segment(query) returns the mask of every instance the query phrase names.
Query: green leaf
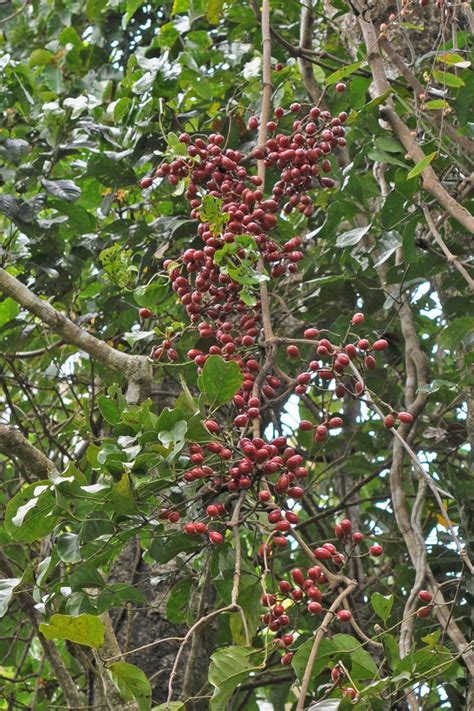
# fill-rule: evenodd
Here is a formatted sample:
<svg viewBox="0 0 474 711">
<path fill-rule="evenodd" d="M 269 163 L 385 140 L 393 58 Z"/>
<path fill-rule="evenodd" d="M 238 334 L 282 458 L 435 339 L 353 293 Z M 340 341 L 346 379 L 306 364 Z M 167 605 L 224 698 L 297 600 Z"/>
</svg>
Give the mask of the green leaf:
<svg viewBox="0 0 474 711">
<path fill-rule="evenodd" d="M 447 86 L 451 88 L 460 88 L 465 85 L 464 81 L 459 77 L 451 73 L 445 71 L 435 70 L 432 73 L 432 77 L 438 82 L 443 85 Z"/>
<path fill-rule="evenodd" d="M 98 616 L 88 614 L 84 613 L 77 616 L 73 616 L 58 614 L 52 615 L 50 624 L 40 623 L 40 632 L 48 639 L 62 639 L 66 640 L 94 648 L 98 648 L 102 646 L 104 642 L 104 625 Z"/>
<path fill-rule="evenodd" d="M 204 366 L 202 374 L 198 377 L 198 386 L 211 408 L 217 408 L 226 403 L 229 402 L 242 385 L 243 377 L 240 369 L 237 363 L 234 361 L 225 362 L 219 355 L 211 355 L 207 360 Z"/>
<path fill-rule="evenodd" d="M 74 533 L 70 533 L 66 532 L 61 534 L 56 540 L 56 544 L 59 557 L 63 562 L 70 563 L 78 562 L 82 560 L 80 540 L 78 535 Z"/>
<path fill-rule="evenodd" d="M 0 580 L 0 618 L 6 614 L 9 605 L 12 599 L 15 588 L 20 584 L 22 578 L 5 578 Z"/>
<path fill-rule="evenodd" d="M 394 595 L 385 596 L 377 592 L 374 592 L 371 597 L 371 603 L 374 610 L 379 617 L 386 623 L 392 609 L 394 601 Z"/>
<path fill-rule="evenodd" d="M 458 347 L 466 338 L 472 338 L 472 334 L 474 333 L 474 317 L 466 315 L 454 319 L 441 333 L 440 342 L 442 346 L 448 349 Z"/>
<path fill-rule="evenodd" d="M 44 49 L 34 49 L 31 54 L 28 63 L 30 67 L 31 67 L 48 65 L 54 63 L 55 59 L 54 54 L 48 50 Z"/>
<path fill-rule="evenodd" d="M 426 109 L 432 110 L 447 109 L 451 106 L 449 104 L 446 100 L 440 99 L 436 99 L 438 100 L 433 100 L 426 102 L 428 103 L 423 104 L 423 108 Z"/>
<path fill-rule="evenodd" d="M 427 155 L 417 163 L 407 175 L 407 179 L 411 179 L 415 177 L 421 173 L 425 168 L 427 168 L 436 156 L 438 152 L 434 152 L 428 155 Z"/>
<path fill-rule="evenodd" d="M 120 514 L 128 515 L 136 513 L 136 506 L 130 481 L 130 476 L 126 473 L 124 473 L 118 482 L 112 485 L 110 493 L 110 500 L 114 510 L 115 511 Z"/>
<path fill-rule="evenodd" d="M 110 424 L 114 426 L 118 425 L 121 421 L 121 413 L 115 400 L 111 398 L 104 395 L 100 395 L 97 400 L 97 404 L 100 411 L 104 419 Z"/>
<path fill-rule="evenodd" d="M 436 58 L 438 61 L 450 65 L 454 65 L 463 68 L 468 68 L 472 63 L 465 58 L 454 52 L 447 52 L 442 54 L 438 54 Z"/>
<path fill-rule="evenodd" d="M 124 662 L 116 662 L 111 664 L 108 670 L 113 681 L 123 698 L 128 701 L 136 700 L 140 711 L 148 711 L 151 707 L 151 698 L 152 692 L 150 683 L 143 671 L 134 665 Z"/>
<path fill-rule="evenodd" d="M 224 0 L 208 0 L 207 5 L 207 11 L 206 15 L 209 23 L 217 25 L 219 22 L 223 7 L 224 3 Z"/>
<path fill-rule="evenodd" d="M 210 707 L 211 711 L 221 711 L 225 708 L 234 691 L 241 682 L 246 679 L 255 668 L 251 661 L 251 656 L 255 654 L 256 650 L 243 647 L 234 646 L 221 649 L 212 655 L 208 678 L 209 682 L 215 687 L 213 695 L 210 701 Z"/>
<path fill-rule="evenodd" d="M 438 379 L 434 379 L 432 382 L 424 386 L 420 386 L 417 391 L 424 392 L 433 393 L 438 391 L 442 388 L 446 388 L 453 391 L 457 389 L 458 385 L 455 383 L 450 381 Z"/>
<path fill-rule="evenodd" d="M 140 7 L 144 4 L 145 0 L 127 0 L 126 8 L 126 12 L 122 20 L 122 28 L 125 29 L 135 13 Z"/>
<path fill-rule="evenodd" d="M 342 67 L 328 76 L 325 81 L 326 85 L 330 85 L 334 84 L 338 82 L 345 77 L 350 75 L 356 71 L 363 65 L 365 60 L 361 60 Z"/>
<path fill-rule="evenodd" d="M 178 701 L 173 701 L 169 703 L 163 703 L 159 705 L 152 708 L 151 711 L 185 711 L 185 707 L 184 704 Z"/>
<path fill-rule="evenodd" d="M 56 502 L 50 481 L 41 481 L 24 487 L 8 503 L 5 515 L 5 529 L 12 539 L 18 542 L 29 543 L 43 538 L 52 531 L 60 519 L 52 515 L 52 511 L 55 506 Z"/>
<path fill-rule="evenodd" d="M 15 318 L 18 314 L 20 310 L 18 304 L 10 297 L 6 297 L 8 298 L 3 298 L 0 302 L 0 326 L 2 326 L 10 321 Z"/>
<path fill-rule="evenodd" d="M 358 243 L 369 230 L 371 226 L 370 224 L 365 226 L 353 229 L 345 232 L 338 236 L 336 242 L 336 246 L 343 248 L 348 246 L 352 246 Z"/>
</svg>

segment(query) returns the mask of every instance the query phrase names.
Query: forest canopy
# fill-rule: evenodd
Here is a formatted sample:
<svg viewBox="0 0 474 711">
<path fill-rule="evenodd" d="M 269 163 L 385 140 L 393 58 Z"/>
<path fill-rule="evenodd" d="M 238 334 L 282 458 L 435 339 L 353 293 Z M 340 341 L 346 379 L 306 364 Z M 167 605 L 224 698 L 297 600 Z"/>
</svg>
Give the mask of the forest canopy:
<svg viewBox="0 0 474 711">
<path fill-rule="evenodd" d="M 137 0 L 15 0 L 0 3 L 0 234 L 0 710 L 103 709 L 113 711 L 344 711 L 354 706 L 362 711 L 466 710 L 474 708 L 474 657 L 469 624 L 472 583 L 472 448 L 474 439 L 472 213 L 471 41 L 474 19 L 470 4 L 459 0 L 208 0 L 176 0 L 160 3 Z"/>
</svg>

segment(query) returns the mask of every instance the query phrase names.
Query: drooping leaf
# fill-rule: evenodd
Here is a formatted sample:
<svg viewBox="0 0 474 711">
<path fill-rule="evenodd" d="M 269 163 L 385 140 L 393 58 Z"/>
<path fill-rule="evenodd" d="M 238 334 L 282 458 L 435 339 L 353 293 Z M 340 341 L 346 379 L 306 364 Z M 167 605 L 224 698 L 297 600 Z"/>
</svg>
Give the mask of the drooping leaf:
<svg viewBox="0 0 474 711">
<path fill-rule="evenodd" d="M 152 692 L 150 683 L 144 672 L 135 665 L 124 662 L 115 662 L 110 665 L 108 671 L 113 681 L 124 700 L 129 701 L 135 700 L 140 711 L 148 711 L 151 707 L 151 696 Z"/>
<path fill-rule="evenodd" d="M 427 168 L 437 155 L 437 152 L 434 152 L 428 155 L 427 155 L 416 164 L 409 172 L 406 179 L 411 179 L 415 177 L 421 173 L 425 168 Z"/>
<path fill-rule="evenodd" d="M 386 623 L 391 612 L 394 602 L 394 595 L 385 596 L 376 591 L 372 594 L 371 599 L 371 603 L 374 610 L 379 617 Z"/>
<path fill-rule="evenodd" d="M 4 616 L 8 609 L 9 605 L 12 600 L 15 589 L 21 582 L 21 578 L 4 578 L 0 580 L 0 618 Z"/>
<path fill-rule="evenodd" d="M 54 528 L 60 519 L 52 513 L 56 503 L 53 488 L 48 480 L 24 486 L 8 503 L 5 516 L 5 529 L 13 540 L 25 543 L 29 543 L 47 536 Z"/>
<path fill-rule="evenodd" d="M 214 688 L 214 692 L 210 702 L 210 707 L 211 711 L 222 711 L 226 706 L 236 687 L 249 676 L 250 672 L 256 667 L 252 662 L 252 658 L 256 650 L 243 647 L 234 646 L 221 649 L 212 655 L 208 678 Z"/>
<path fill-rule="evenodd" d="M 207 402 L 211 408 L 216 408 L 230 401 L 241 386 L 243 381 L 243 377 L 238 364 L 234 361 L 225 362 L 219 355 L 211 355 L 207 360 L 204 366 L 203 371 L 198 380 L 198 387 L 203 394 Z"/>
<path fill-rule="evenodd" d="M 94 615 L 84 613 L 77 616 L 58 614 L 52 615 L 50 623 L 40 623 L 40 632 L 48 639 L 63 639 L 94 648 L 98 648 L 102 646 L 104 642 L 104 626 L 100 618 Z"/>
</svg>

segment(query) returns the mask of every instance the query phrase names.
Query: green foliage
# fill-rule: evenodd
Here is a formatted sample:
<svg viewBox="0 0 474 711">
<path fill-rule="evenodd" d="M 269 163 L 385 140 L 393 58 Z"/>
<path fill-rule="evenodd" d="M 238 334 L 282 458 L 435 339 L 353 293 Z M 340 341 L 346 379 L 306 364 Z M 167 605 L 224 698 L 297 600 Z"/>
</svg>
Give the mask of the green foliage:
<svg viewBox="0 0 474 711">
<path fill-rule="evenodd" d="M 101 647 L 104 642 L 104 627 L 102 621 L 97 617 L 87 614 L 81 614 L 76 617 L 59 614 L 56 614 L 51 617 L 50 623 L 42 623 L 40 626 L 41 633 L 48 639 L 62 639 L 95 648 Z"/>
<path fill-rule="evenodd" d="M 226 476 L 239 457 L 232 399 L 243 383 L 238 364 L 212 354 L 199 374 L 186 352 L 215 345 L 193 331 L 168 277 L 185 248 L 203 249 L 196 228 L 205 221 L 216 238 L 230 220 L 219 198 L 207 195 L 191 220 L 184 179 L 173 186 L 157 177 L 145 191 L 138 185 L 164 162 L 188 155 L 181 132 L 203 136 L 220 131 L 248 168 L 256 136 L 245 127 L 262 106 L 261 31 L 252 6 L 242 0 L 171 0 L 159 4 L 133 0 L 40 0 L 28 4 L 15 0 L 0 5 L 2 78 L 0 148 L 2 266 L 82 328 L 121 352 L 148 357 L 159 341 L 170 338 L 179 358 L 153 360 L 153 382 L 147 401 L 127 405 L 125 376 L 72 346 L 12 298 L 0 295 L 0 371 L 1 425 L 13 427 L 55 465 L 48 473 L 15 451 L 0 446 L 0 553 L 0 600 L 1 709 L 67 707 L 69 702 L 23 605 L 29 599 L 43 634 L 53 643 L 87 706 L 89 693 L 102 687 L 90 654 L 103 644 L 102 614 L 110 612 L 128 652 L 159 638 L 183 636 L 196 617 L 203 590 L 211 589 L 202 610 L 230 605 L 236 552 L 234 537 L 226 527 L 237 496 L 213 491 L 212 478 L 184 484 L 183 474 L 191 469 L 189 445 L 213 440 L 203 423 L 212 415 L 222 428 L 217 440 L 231 449 L 231 460 L 212 459 L 216 479 Z M 335 189 L 311 191 L 312 218 L 282 212 L 271 235 L 279 249 L 296 234 L 304 239 L 298 273 L 278 281 L 262 270 L 256 238 L 245 233 L 216 249 L 215 262 L 240 288 L 242 302 L 253 309 L 262 283 L 268 286 L 275 335 L 302 339 L 305 327 L 316 326 L 326 338 L 387 337 L 390 347 L 364 375 L 370 392 L 382 409 L 406 410 L 412 397 L 428 396 L 409 440 L 440 489 L 457 536 L 468 543 L 473 496 L 467 440 L 473 417 L 467 407 L 472 363 L 472 299 L 462 275 L 447 261 L 429 231 L 420 207 L 427 204 L 450 250 L 470 272 L 469 235 L 436 202 L 417 177 L 430 165 L 454 199 L 463 196 L 470 155 L 444 127 L 469 137 L 472 83 L 467 32 L 440 19 L 439 8 L 426 16 L 415 2 L 413 17 L 389 37 L 427 92 L 422 101 L 393 66 L 386 95 L 372 98 L 370 65 L 359 34 L 347 44 L 347 27 L 358 27 L 348 2 L 333 0 L 330 22 L 325 2 L 313 3 L 317 34 L 311 68 L 328 110 L 348 112 L 345 150 L 331 163 Z M 376 650 L 334 619 L 322 641 L 312 671 L 307 706 L 352 708 L 329 674 L 341 662 L 359 693 L 356 708 L 378 711 L 403 702 L 407 689 L 421 690 L 421 706 L 464 708 L 467 680 L 465 664 L 435 616 L 415 620 L 411 652 L 400 659 L 400 626 L 415 573 L 391 503 L 392 437 L 364 400 L 333 399 L 333 384 L 320 382 L 294 407 L 293 384 L 285 381 L 275 404 L 262 400 L 261 421 L 266 438 L 282 432 L 308 462 L 311 505 L 293 505 L 302 522 L 297 529 L 312 546 L 334 540 L 334 524 L 356 510 L 361 530 L 385 547 L 380 562 L 368 556 L 368 539 L 356 550 L 348 543 L 346 574 L 363 575 L 349 605 L 365 634 L 384 646 Z M 261 619 L 262 567 L 255 550 L 270 531 L 265 508 L 256 506 L 240 529 L 241 571 L 239 598 L 251 640 L 248 648 L 241 614 L 235 610 L 216 617 L 205 631 L 213 649 L 206 703 L 214 710 L 293 706 L 320 619 L 305 614 L 304 605 L 290 607 L 295 654 L 288 668 Z M 185 709 L 177 694 L 166 704 L 169 661 L 177 649 L 169 642 L 105 664 L 123 699 L 141 709 Z M 427 490 L 420 516 L 428 563 L 445 596 L 447 610 L 467 639 L 469 630 L 463 567 L 434 497 Z M 272 107 L 309 102 L 299 66 L 285 44 L 299 47 L 301 3 L 272 2 Z M 426 156 L 414 166 L 380 113 L 388 97 Z M 227 512 L 210 525 L 226 535 L 225 545 L 211 546 L 206 535 L 187 536 L 182 530 L 184 520 L 205 520 L 206 505 L 224 502 Z M 294 544 L 274 555 L 265 584 L 272 592 L 294 566 L 308 567 L 304 552 Z M 410 354 L 405 338 L 411 327 L 418 336 L 429 370 L 428 383 L 408 394 Z M 323 448 L 297 421 L 343 415 L 343 434 L 329 437 Z M 420 484 L 407 463 L 402 472 L 410 515 Z M 292 378 L 296 372 L 283 347 L 278 351 L 278 366 Z M 287 112 L 276 131 L 290 134 L 296 116 Z M 313 346 L 301 345 L 301 370 L 315 355 Z M 271 681 L 244 692 L 239 686 L 260 677 Z M 349 326 L 352 313 L 364 311 L 364 326 Z M 279 171 L 267 170 L 266 199 Z M 384 20 L 376 3 L 371 3 L 376 28 Z M 155 316 L 140 320 L 136 307 L 149 308 Z M 413 323 L 402 320 L 404 303 L 410 304 Z M 162 512 L 180 512 L 181 521 L 171 523 Z M 257 337 L 248 354 L 262 354 Z M 340 80 L 348 86 L 343 94 L 334 90 Z"/>
<path fill-rule="evenodd" d="M 237 364 L 233 361 L 226 362 L 219 355 L 212 355 L 207 359 L 202 372 L 198 380 L 198 386 L 206 401 L 212 410 L 221 406 L 229 402 L 238 390 L 243 382 L 243 376 Z"/>
</svg>

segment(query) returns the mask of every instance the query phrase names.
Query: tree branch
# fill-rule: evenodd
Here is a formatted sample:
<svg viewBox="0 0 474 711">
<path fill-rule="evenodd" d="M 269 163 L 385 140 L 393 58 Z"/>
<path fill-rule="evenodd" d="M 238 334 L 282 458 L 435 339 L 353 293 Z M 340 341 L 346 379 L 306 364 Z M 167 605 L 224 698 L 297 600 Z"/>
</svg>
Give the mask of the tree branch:
<svg viewBox="0 0 474 711">
<path fill-rule="evenodd" d="M 0 291 L 8 295 L 24 308 L 36 316 L 62 338 L 65 342 L 75 346 L 109 367 L 125 376 L 128 382 L 129 390 L 127 397 L 128 401 L 134 403 L 147 398 L 151 389 L 152 371 L 151 364 L 146 357 L 126 354 L 118 351 L 73 323 L 69 318 L 57 310 L 48 302 L 40 299 L 23 284 L 5 270 L 0 268 Z"/>
<path fill-rule="evenodd" d="M 373 76 L 374 96 L 379 97 L 393 90 L 387 78 L 381 55 L 378 49 L 378 43 L 379 37 L 371 20 L 367 19 L 366 9 L 360 8 L 364 11 L 359 14 L 358 19 L 367 49 L 368 60 Z M 447 212 L 470 232 L 474 234 L 474 217 L 448 193 L 441 183 L 432 167 L 428 165 L 421 173 L 424 188 L 437 199 L 439 203 Z M 389 98 L 386 104 L 381 110 L 381 117 L 387 121 L 407 152 L 407 154 L 415 164 L 425 158 L 425 154 L 418 144 L 407 125 L 403 121 L 396 112 L 392 102 Z"/>
<path fill-rule="evenodd" d="M 45 456 L 42 452 L 32 445 L 20 431 L 14 427 L 6 425 L 0 425 L 0 452 L 6 456 L 12 458 L 18 458 L 28 467 L 29 471 L 33 471 L 35 475 L 38 479 L 47 479 L 52 472 L 56 471 L 56 468 L 52 461 Z"/>
</svg>

